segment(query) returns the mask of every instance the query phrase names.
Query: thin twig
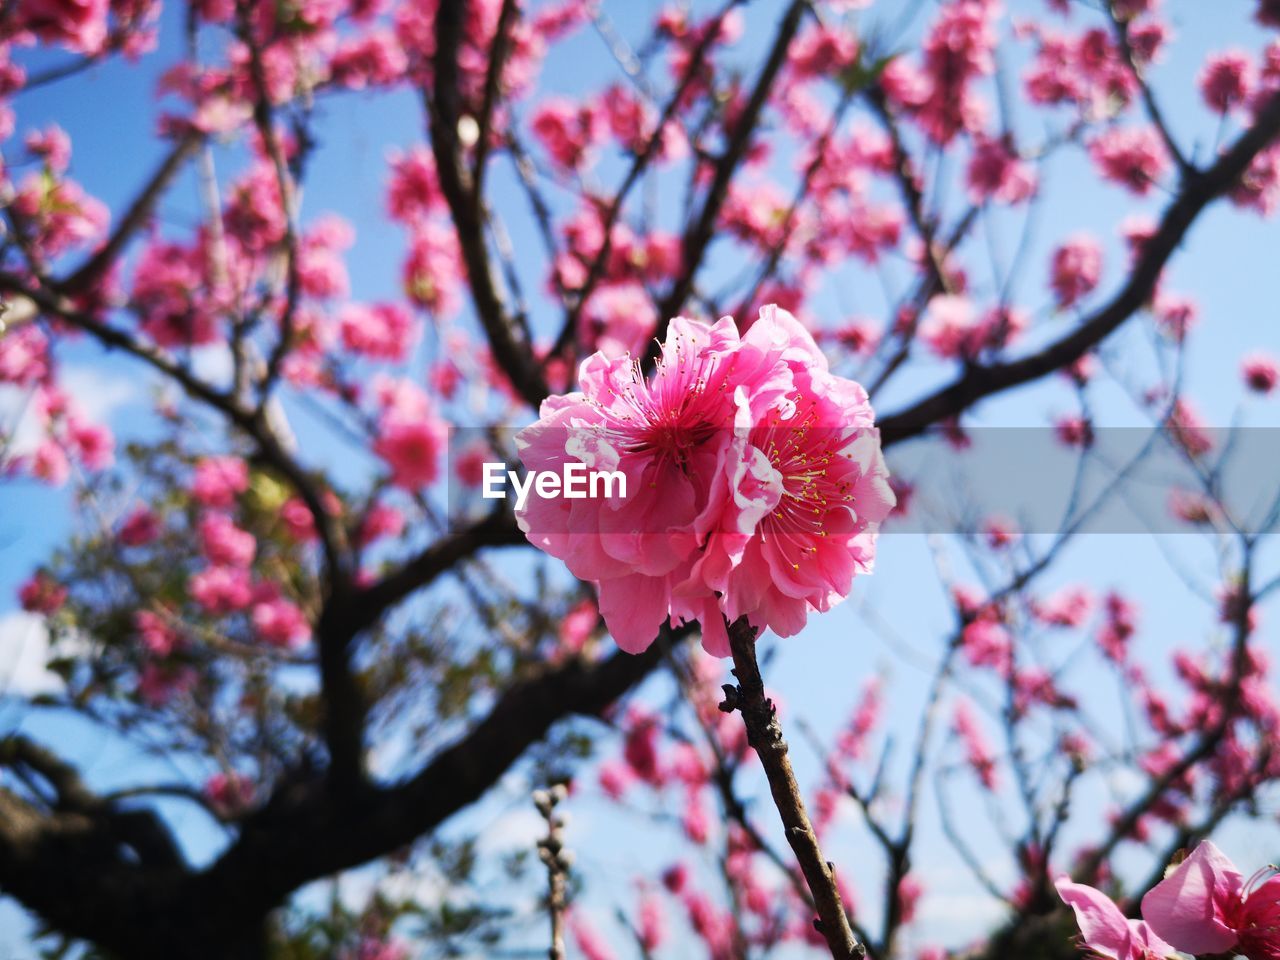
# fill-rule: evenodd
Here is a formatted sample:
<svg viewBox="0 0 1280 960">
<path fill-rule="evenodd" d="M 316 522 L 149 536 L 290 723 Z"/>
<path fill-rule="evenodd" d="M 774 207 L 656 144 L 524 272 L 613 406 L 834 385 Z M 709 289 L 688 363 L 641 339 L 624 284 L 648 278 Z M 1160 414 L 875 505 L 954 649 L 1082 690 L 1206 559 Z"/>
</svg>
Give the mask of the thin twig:
<svg viewBox="0 0 1280 960">
<path fill-rule="evenodd" d="M 833 865 L 823 857 L 791 765 L 774 703 L 766 696 L 756 654 L 756 631 L 744 616 L 727 625 L 737 685 L 724 684 L 725 700 L 719 705 L 723 712 L 739 711 L 743 716 L 748 742 L 759 756 L 788 839 L 813 897 L 816 912 L 815 927 L 824 937 L 835 960 L 849 960 L 865 957 L 865 948 L 854 938 L 836 881 Z"/>
</svg>

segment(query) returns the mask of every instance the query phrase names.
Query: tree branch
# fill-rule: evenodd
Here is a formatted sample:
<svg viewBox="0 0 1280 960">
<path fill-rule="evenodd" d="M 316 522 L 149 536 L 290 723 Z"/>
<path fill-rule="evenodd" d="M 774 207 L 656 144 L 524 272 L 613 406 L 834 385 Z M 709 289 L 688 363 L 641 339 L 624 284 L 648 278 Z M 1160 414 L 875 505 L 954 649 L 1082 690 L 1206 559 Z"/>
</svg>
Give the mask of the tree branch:
<svg viewBox="0 0 1280 960">
<path fill-rule="evenodd" d="M 516 326 L 501 298 L 484 239 L 482 199 L 468 178 L 458 135 L 458 123 L 461 117 L 461 100 L 458 85 L 458 55 L 468 4 L 467 0 L 442 4 L 435 19 L 434 91 L 421 94 L 429 116 L 430 137 L 441 187 L 453 219 L 478 317 L 487 337 L 496 362 L 504 369 L 517 393 L 536 409 L 548 392 L 529 343 L 516 335 Z"/>
<path fill-rule="evenodd" d="M 808 6 L 805 0 L 793 0 L 780 25 L 770 52 L 748 100 L 727 136 L 725 150 L 715 165 L 712 179 L 699 212 L 682 237 L 682 272 L 658 305 L 658 326 L 644 359 L 645 366 L 651 366 L 656 359 L 670 319 L 681 310 L 694 288 L 695 278 L 711 240 L 732 179 L 748 149 L 766 103 Z"/>
<path fill-rule="evenodd" d="M 128 208 L 107 241 L 88 258 L 83 264 L 64 279 L 53 284 L 59 292 L 70 295 L 85 292 L 114 265 L 128 242 L 148 221 L 156 204 L 186 161 L 204 141 L 204 134 L 192 131 L 178 139 Z"/>
<path fill-rule="evenodd" d="M 930 426 L 957 415 L 985 397 L 1031 381 L 1072 363 L 1104 340 L 1150 299 L 1163 268 L 1205 207 L 1234 187 L 1251 163 L 1280 133 L 1280 95 L 1275 95 L 1258 114 L 1256 121 L 1215 164 L 1187 181 L 1181 193 L 1165 211 L 1155 235 L 1146 243 L 1126 283 L 1108 303 L 1087 318 L 1073 331 L 1033 355 L 1003 363 L 970 366 L 959 378 L 904 410 L 881 419 L 879 427 L 885 444 L 919 435 Z"/>
<path fill-rule="evenodd" d="M 792 769 L 774 703 L 766 696 L 755 652 L 756 632 L 744 616 L 727 626 L 737 685 L 724 685 L 725 699 L 719 708 L 725 712 L 739 711 L 743 717 L 749 743 L 759 756 L 786 834 L 813 897 L 816 912 L 815 927 L 824 936 L 834 960 L 851 960 L 865 956 L 865 948 L 854 938 L 836 881 L 833 865 L 824 859 Z"/>
</svg>

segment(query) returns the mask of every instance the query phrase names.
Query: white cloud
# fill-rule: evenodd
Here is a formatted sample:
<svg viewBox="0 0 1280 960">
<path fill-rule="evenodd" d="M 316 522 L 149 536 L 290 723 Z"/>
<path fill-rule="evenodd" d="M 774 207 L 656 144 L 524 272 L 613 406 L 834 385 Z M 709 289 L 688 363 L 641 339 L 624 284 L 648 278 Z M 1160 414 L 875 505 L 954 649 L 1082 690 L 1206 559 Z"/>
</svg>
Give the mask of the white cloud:
<svg viewBox="0 0 1280 960">
<path fill-rule="evenodd" d="M 79 410 L 93 422 L 110 424 L 113 414 L 139 398 L 140 379 L 82 364 L 71 364 L 59 367 L 57 382 Z M 8 452 L 13 455 L 30 454 L 43 438 L 43 432 L 38 422 L 29 390 L 6 385 L 0 387 L 0 432 L 11 433 L 11 441 Z"/>
<path fill-rule="evenodd" d="M 42 617 L 21 611 L 13 611 L 0 617 L 0 695 L 7 694 L 27 697 L 39 694 L 55 693 L 63 689 L 63 681 L 55 674 L 47 670 L 45 665 L 49 654 L 48 634 Z"/>
</svg>

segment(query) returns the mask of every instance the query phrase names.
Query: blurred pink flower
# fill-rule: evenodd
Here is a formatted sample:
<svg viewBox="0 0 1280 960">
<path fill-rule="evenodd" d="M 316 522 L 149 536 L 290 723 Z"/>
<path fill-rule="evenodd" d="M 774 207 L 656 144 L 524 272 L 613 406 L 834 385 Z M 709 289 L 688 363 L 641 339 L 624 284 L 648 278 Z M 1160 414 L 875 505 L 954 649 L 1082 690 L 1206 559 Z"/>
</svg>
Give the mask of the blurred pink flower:
<svg viewBox="0 0 1280 960">
<path fill-rule="evenodd" d="M 205 506 L 224 509 L 232 507 L 236 496 L 248 490 L 248 468 L 245 460 L 232 456 L 202 458 L 196 465 L 192 482 L 191 493 L 194 499 Z"/>
<path fill-rule="evenodd" d="M 1271 356 L 1261 353 L 1253 353 L 1246 356 L 1242 361 L 1241 370 L 1246 386 L 1254 392 L 1265 395 L 1272 393 L 1280 380 L 1280 364 Z"/>
<path fill-rule="evenodd" d="M 1250 56 L 1246 52 L 1235 50 L 1209 56 L 1198 77 L 1201 94 L 1206 105 L 1216 112 L 1224 114 L 1245 103 L 1248 99 L 1253 88 L 1255 77 L 1255 70 Z"/>
</svg>

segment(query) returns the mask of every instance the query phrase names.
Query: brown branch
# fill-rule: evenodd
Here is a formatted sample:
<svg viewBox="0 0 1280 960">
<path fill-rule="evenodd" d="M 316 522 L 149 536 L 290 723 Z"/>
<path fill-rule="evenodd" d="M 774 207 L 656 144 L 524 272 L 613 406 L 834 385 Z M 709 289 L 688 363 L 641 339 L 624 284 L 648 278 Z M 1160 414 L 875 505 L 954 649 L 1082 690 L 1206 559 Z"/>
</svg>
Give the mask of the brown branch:
<svg viewBox="0 0 1280 960">
<path fill-rule="evenodd" d="M 261 50 L 253 35 L 248 9 L 241 5 L 237 12 L 239 38 L 249 52 L 249 72 L 254 87 L 253 120 L 273 169 L 285 222 L 283 239 L 286 264 L 286 298 L 279 320 L 278 338 L 268 358 L 260 390 L 264 406 L 280 373 L 284 361 L 293 345 L 297 309 L 301 295 L 299 256 L 297 194 L 276 129 Z"/>
<path fill-rule="evenodd" d="M 457 60 L 468 4 L 466 0 L 442 4 L 435 18 L 436 53 L 434 59 L 433 91 L 422 90 L 423 102 L 429 116 L 430 137 L 441 189 L 450 208 L 476 311 L 498 365 L 505 371 L 517 393 L 535 409 L 549 393 L 529 342 L 516 336 L 517 327 L 500 295 L 484 238 L 482 201 L 464 166 L 457 125 L 462 115 Z"/>
<path fill-rule="evenodd" d="M 656 359 L 669 322 L 682 308 L 694 289 L 696 275 L 709 246 L 732 179 L 746 154 L 766 103 L 808 6 L 805 0 L 792 0 L 779 27 L 769 54 L 747 102 L 732 128 L 726 132 L 728 138 L 724 151 L 716 162 L 712 178 L 699 212 L 683 234 L 681 243 L 683 268 L 680 275 L 658 305 L 658 326 L 644 359 L 645 366 L 651 366 Z"/>
<path fill-rule="evenodd" d="M 661 662 L 662 650 L 693 632 L 689 628 L 664 629 L 655 644 L 639 656 L 618 652 L 595 664 L 577 658 L 558 665 L 537 665 L 500 695 L 484 719 L 452 745 L 440 751 L 418 774 L 404 782 L 338 798 L 319 784 L 306 784 L 282 795 L 243 822 L 239 839 L 210 867 L 194 880 L 188 895 L 198 903 L 212 903 L 210 891 L 218 891 L 226 910 L 235 916 L 266 913 L 305 882 L 362 864 L 412 842 L 479 798 L 557 721 L 570 715 L 600 716 L 620 697 L 645 679 Z"/>
<path fill-rule="evenodd" d="M 1143 244 L 1141 254 L 1123 287 L 1110 300 L 1071 332 L 1033 355 L 1003 363 L 970 366 L 959 378 L 904 410 L 880 420 L 881 435 L 886 443 L 919 435 L 930 426 L 957 415 L 985 397 L 1034 380 L 1074 362 L 1106 338 L 1149 301 L 1162 270 L 1199 215 L 1210 204 L 1232 188 L 1254 160 L 1280 133 L 1280 95 L 1274 95 L 1258 114 L 1255 122 L 1213 166 L 1190 178 L 1177 198 L 1168 206 L 1153 237 Z"/>
<path fill-rule="evenodd" d="M 493 121 L 500 94 L 502 72 L 509 51 L 511 26 L 519 14 L 518 4 L 513 0 L 503 0 L 495 30 L 494 38 L 490 50 L 482 104 L 478 122 L 479 131 L 474 160 L 472 178 L 476 195 L 483 196 L 483 182 L 486 171 Z"/>
<path fill-rule="evenodd" d="M 812 895 L 816 912 L 815 927 L 824 937 L 835 960 L 851 960 L 865 956 L 865 948 L 854 938 L 836 881 L 833 865 L 824 859 L 793 772 L 774 703 L 766 695 L 756 655 L 756 631 L 744 617 L 727 625 L 737 685 L 724 685 L 725 700 L 719 706 L 723 712 L 738 711 L 742 714 L 748 741 L 760 758 L 787 837 Z"/>
<path fill-rule="evenodd" d="M 355 594 L 351 599 L 352 616 L 359 629 L 372 624 L 381 614 L 450 570 L 458 563 L 485 547 L 518 545 L 528 543 L 508 512 L 496 511 L 465 528 L 439 538 L 417 555 L 375 583 Z"/>
<path fill-rule="evenodd" d="M 1184 179 L 1195 174 L 1196 170 L 1186 157 L 1174 139 L 1160 107 L 1142 69 L 1138 63 L 1129 37 L 1129 22 L 1117 16 L 1113 7 L 1108 3 L 1107 10 L 1121 54 L 1138 87 L 1148 116 Z"/>
<path fill-rule="evenodd" d="M 889 109 L 887 99 L 881 84 L 872 82 L 865 90 L 865 98 L 890 140 L 894 163 L 893 173 L 912 223 L 923 244 L 928 275 L 926 288 L 929 292 L 925 300 L 935 292 L 950 293 L 952 288 L 946 275 L 943 260 L 937 248 L 936 235 L 937 224 L 925 213 L 923 192 L 896 121 Z"/>
<path fill-rule="evenodd" d="M 539 858 L 547 868 L 548 882 L 547 908 L 550 922 L 550 935 L 549 960 L 565 960 L 564 922 L 567 905 L 567 875 L 572 861 L 563 844 L 564 820 L 555 814 L 555 807 L 568 795 L 563 785 L 558 784 L 550 790 L 539 790 L 534 792 L 534 804 L 547 823 L 547 835 L 538 841 Z"/>
<path fill-rule="evenodd" d="M 704 31 L 695 46 L 679 83 L 664 107 L 656 125 L 640 152 L 636 154 L 622 184 L 613 196 L 602 220 L 602 246 L 590 264 L 583 285 L 574 293 L 573 302 L 567 306 L 564 322 L 549 356 L 559 356 L 574 342 L 581 314 L 594 289 L 602 278 L 612 250 L 612 233 L 626 198 L 656 155 L 667 126 L 674 118 L 689 89 L 700 73 L 705 62 L 707 53 L 719 35 L 722 24 L 727 15 L 745 0 L 730 0 Z"/>
<path fill-rule="evenodd" d="M 148 221 L 157 203 L 185 162 L 204 141 L 204 135 L 193 131 L 178 139 L 128 208 L 104 244 L 93 253 L 83 264 L 64 279 L 54 284 L 59 292 L 70 295 L 85 292 L 114 265 L 128 242 Z"/>
</svg>

